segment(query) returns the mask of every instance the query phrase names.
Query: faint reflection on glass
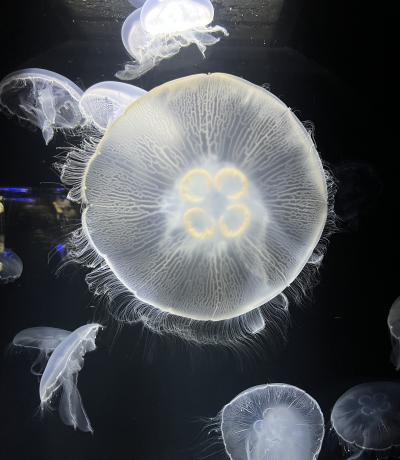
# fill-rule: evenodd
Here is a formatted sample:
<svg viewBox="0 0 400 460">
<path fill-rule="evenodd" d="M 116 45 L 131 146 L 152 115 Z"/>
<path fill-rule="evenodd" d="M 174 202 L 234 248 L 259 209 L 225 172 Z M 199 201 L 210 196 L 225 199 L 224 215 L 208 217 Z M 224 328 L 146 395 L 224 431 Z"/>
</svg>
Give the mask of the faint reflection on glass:
<svg viewBox="0 0 400 460">
<path fill-rule="evenodd" d="M 399 458 L 394 456 L 394 449 L 400 447 L 400 384 L 392 382 L 378 382 L 361 383 L 349 389 L 337 400 L 332 410 L 331 417 L 332 426 L 340 442 L 347 451 L 351 453 L 351 459 L 363 458 L 364 453 L 374 454 L 374 458 Z"/>
<path fill-rule="evenodd" d="M 222 437 L 226 452 L 231 460 L 313 460 L 318 457 L 324 436 L 324 418 L 318 403 L 304 391 L 296 387 L 285 384 L 267 384 L 250 388 L 241 393 L 223 408 L 221 414 L 221 425 Z"/>
<path fill-rule="evenodd" d="M 79 100 L 83 92 L 78 86 L 64 76 L 48 70 L 35 68 L 29 68 L 11 73 L 0 81 L 0 108 L 6 115 L 13 116 L 34 126 L 41 129 L 46 145 L 50 142 L 57 130 L 66 131 L 73 130 L 79 127 L 82 121 L 82 117 L 78 106 Z"/>
</svg>

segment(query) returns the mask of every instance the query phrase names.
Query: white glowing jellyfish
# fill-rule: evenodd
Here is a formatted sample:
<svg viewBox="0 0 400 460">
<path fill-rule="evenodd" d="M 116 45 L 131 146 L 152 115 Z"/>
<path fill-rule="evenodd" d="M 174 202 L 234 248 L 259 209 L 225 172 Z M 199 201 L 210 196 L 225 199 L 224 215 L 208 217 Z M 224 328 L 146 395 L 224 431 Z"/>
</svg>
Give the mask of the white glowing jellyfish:
<svg viewBox="0 0 400 460">
<path fill-rule="evenodd" d="M 242 392 L 223 408 L 221 415 L 221 431 L 226 452 L 231 460 L 313 460 L 318 457 L 324 436 L 324 418 L 318 403 L 304 391 L 296 387 L 285 384 L 267 384 L 253 387 Z"/>
<path fill-rule="evenodd" d="M 213 45 L 220 40 L 212 34 L 217 33 L 228 35 L 226 29 L 220 26 L 209 26 L 214 16 L 214 8 L 209 0 L 147 0 L 141 7 L 128 16 L 123 25 L 121 34 L 123 43 L 127 51 L 134 61 L 126 64 L 124 70 L 117 72 L 116 76 L 123 80 L 129 80 L 137 78 L 150 70 L 162 60 L 170 58 L 179 52 L 182 47 L 186 47 L 192 44 L 196 45 L 204 57 L 207 46 Z"/>
<path fill-rule="evenodd" d="M 13 346 L 28 349 L 32 349 L 40 351 L 31 368 L 32 373 L 36 375 L 41 375 L 46 362 L 50 355 L 54 350 L 65 338 L 71 334 L 71 332 L 62 329 L 50 327 L 33 327 L 21 331 L 15 336 L 12 342 Z"/>
<path fill-rule="evenodd" d="M 362 458 L 363 453 L 370 452 L 375 454 L 374 458 L 398 458 L 397 456 L 387 457 L 388 450 L 400 447 L 400 384 L 392 382 L 370 382 L 354 386 L 348 390 L 336 401 L 331 414 L 331 422 L 333 428 L 344 447 L 354 454 L 351 458 Z"/>
<path fill-rule="evenodd" d="M 149 92 L 134 103 L 109 128 L 91 155 L 78 151 L 71 154 L 64 165 L 62 179 L 73 187 L 70 196 L 83 202 L 82 231 L 75 233 L 73 242 L 77 245 L 71 256 L 97 269 L 87 277 L 89 284 L 97 292 L 114 296 L 130 293 L 113 313 L 123 321 L 142 320 L 152 329 L 180 334 L 185 327 L 189 335 L 199 322 L 220 322 L 228 335 L 233 328 L 225 322 L 240 316 L 238 328 L 255 330 L 263 323 L 258 308 L 271 301 L 286 302 L 278 297 L 296 278 L 310 259 L 324 229 L 328 210 L 328 194 L 324 170 L 310 135 L 288 107 L 268 91 L 239 78 L 223 74 L 190 76 L 167 83 Z M 249 321 L 253 326 L 242 325 Z"/>
<path fill-rule="evenodd" d="M 87 123 L 94 125 L 101 132 L 105 130 L 113 120 L 119 116 L 126 108 L 129 105 L 138 98 L 147 92 L 146 91 L 133 85 L 120 82 L 108 81 L 104 81 L 96 84 L 87 89 L 83 94 L 79 102 L 79 107 Z"/>
<path fill-rule="evenodd" d="M 14 281 L 20 277 L 22 273 L 23 269 L 23 265 L 22 261 L 18 255 L 12 250 L 5 247 L 5 234 L 4 215 L 5 209 L 0 196 L 0 283 L 3 284 L 9 283 Z"/>
<path fill-rule="evenodd" d="M 35 127 L 41 129 L 46 145 L 53 137 L 55 131 L 60 130 L 65 131 L 77 129 L 82 124 L 82 116 L 79 109 L 79 100 L 83 92 L 80 88 L 67 78 L 54 72 L 47 70 L 35 68 L 30 68 L 11 73 L 0 81 L 0 108 L 8 115 L 14 115 L 20 119 L 28 122 Z"/>
<path fill-rule="evenodd" d="M 391 307 L 388 317 L 388 325 L 391 337 L 393 347 L 392 354 L 392 361 L 397 370 L 400 370 L 400 297 L 395 300 L 395 301 Z"/>
<path fill-rule="evenodd" d="M 82 403 L 80 394 L 77 388 L 78 373 L 82 369 L 85 354 L 96 349 L 95 339 L 98 331 L 102 326 L 98 324 L 88 324 L 78 328 L 61 341 L 52 354 L 43 373 L 40 383 L 39 391 L 41 403 L 41 407 L 44 408 L 49 404 L 57 391 L 62 388 L 62 395 L 59 404 L 59 413 L 61 418 L 64 423 L 82 431 L 89 432 L 94 432 Z"/>
</svg>

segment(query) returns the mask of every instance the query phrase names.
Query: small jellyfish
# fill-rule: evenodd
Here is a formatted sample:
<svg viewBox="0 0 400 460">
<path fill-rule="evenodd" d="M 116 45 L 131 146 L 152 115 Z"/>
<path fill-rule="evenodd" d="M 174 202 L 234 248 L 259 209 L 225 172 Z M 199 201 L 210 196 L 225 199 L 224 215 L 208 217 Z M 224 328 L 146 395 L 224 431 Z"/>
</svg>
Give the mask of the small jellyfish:
<svg viewBox="0 0 400 460">
<path fill-rule="evenodd" d="M 348 390 L 336 401 L 331 414 L 331 424 L 341 443 L 347 450 L 353 453 L 352 459 L 360 458 L 364 453 L 368 451 L 374 454 L 376 458 L 386 458 L 389 450 L 398 448 L 400 444 L 400 384 L 392 382 L 371 382 L 357 385 Z"/>
<path fill-rule="evenodd" d="M 12 72 L 0 81 L 0 108 L 9 116 L 15 115 L 18 119 L 28 122 L 35 127 L 41 129 L 46 145 L 50 142 L 56 130 L 73 130 L 79 128 L 82 122 L 82 116 L 79 109 L 79 101 L 83 92 L 78 86 L 64 76 L 48 70 L 33 68 Z"/>
<path fill-rule="evenodd" d="M 146 93 L 146 91 L 133 85 L 119 82 L 109 81 L 105 81 L 94 85 L 87 89 L 83 94 L 79 102 L 79 107 L 83 116 L 85 117 L 87 123 L 94 125 L 100 131 L 104 132 L 111 122 L 116 118 L 134 101 Z"/>
<path fill-rule="evenodd" d="M 196 45 L 204 57 L 207 46 L 215 45 L 220 39 L 212 34 L 221 33 L 228 36 L 226 29 L 220 26 L 209 26 L 214 16 L 214 8 L 209 0 L 147 0 L 143 5 L 128 16 L 123 25 L 121 35 L 124 46 L 134 61 L 126 64 L 125 69 L 116 73 L 117 77 L 123 80 L 129 80 L 138 78 L 158 64 L 161 60 L 170 58 L 179 52 L 182 47 L 186 47 L 192 44 Z"/>
<path fill-rule="evenodd" d="M 240 331 L 262 329 L 264 311 L 268 316 L 266 323 L 273 321 L 272 304 L 295 280 L 306 265 L 315 262 L 311 256 L 320 242 L 329 212 L 326 176 L 312 138 L 290 109 L 270 92 L 239 78 L 225 74 L 192 75 L 169 82 L 150 91 L 132 104 L 106 131 L 100 142 L 90 151 L 74 151 L 62 168 L 62 180 L 73 187 L 69 196 L 83 203 L 82 230 L 71 235 L 71 257 L 94 268 L 87 278 L 90 287 L 97 293 L 106 293 L 111 297 L 121 296 L 112 313 L 122 321 L 141 321 L 154 331 L 165 332 L 192 338 L 195 327 L 206 328 L 218 323 L 221 334 L 231 334 L 242 337 Z M 268 304 L 261 314 L 256 310 Z"/>
<path fill-rule="evenodd" d="M 36 375 L 41 375 L 48 357 L 54 350 L 65 338 L 71 334 L 71 332 L 62 329 L 50 327 L 33 327 L 21 331 L 15 336 L 12 342 L 12 346 L 38 350 L 39 354 L 32 365 L 31 368 L 32 373 Z"/>
<path fill-rule="evenodd" d="M 57 391 L 62 388 L 62 395 L 59 404 L 59 413 L 61 418 L 64 423 L 82 431 L 89 432 L 93 432 L 93 430 L 82 403 L 80 394 L 77 388 L 78 373 L 82 369 L 85 354 L 96 349 L 95 341 L 98 331 L 102 326 L 99 324 L 88 324 L 78 328 L 67 336 L 54 350 L 49 360 L 41 378 L 39 391 L 41 403 L 41 407 L 44 408 L 49 404 Z"/>
<path fill-rule="evenodd" d="M 5 230 L 4 217 L 5 209 L 0 196 L 0 283 L 4 284 L 15 281 L 17 279 L 21 276 L 23 269 L 23 263 L 19 256 L 12 250 L 5 247 Z"/>
<path fill-rule="evenodd" d="M 285 384 L 267 384 L 253 387 L 242 392 L 223 408 L 221 414 L 221 425 L 222 437 L 226 452 L 231 460 L 312 460 L 318 457 L 324 436 L 324 418 L 318 403 L 304 391 L 296 387 Z"/>
<path fill-rule="evenodd" d="M 400 370 L 400 297 L 395 300 L 395 301 L 391 307 L 388 317 L 388 325 L 391 337 L 393 347 L 392 352 L 392 361 L 397 370 Z"/>
</svg>

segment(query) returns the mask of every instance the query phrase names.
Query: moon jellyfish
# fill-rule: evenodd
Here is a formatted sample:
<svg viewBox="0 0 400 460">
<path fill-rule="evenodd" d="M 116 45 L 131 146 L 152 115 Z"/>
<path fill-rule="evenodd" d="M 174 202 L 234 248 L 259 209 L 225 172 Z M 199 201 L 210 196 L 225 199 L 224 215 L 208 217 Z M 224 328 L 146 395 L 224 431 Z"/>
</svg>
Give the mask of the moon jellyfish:
<svg viewBox="0 0 400 460">
<path fill-rule="evenodd" d="M 137 78 L 150 70 L 162 60 L 170 58 L 179 52 L 181 48 L 195 44 L 204 57 L 207 46 L 215 45 L 220 39 L 212 34 L 219 33 L 228 36 L 226 29 L 220 26 L 209 26 L 214 16 L 214 8 L 209 0 L 147 0 L 142 7 L 136 10 L 128 16 L 123 25 L 121 35 L 124 46 L 134 61 L 126 64 L 124 70 L 117 72 L 116 76 L 123 80 L 129 80 Z"/>
<path fill-rule="evenodd" d="M 331 414 L 331 420 L 332 426 L 343 446 L 353 454 L 352 458 L 359 458 L 367 451 L 373 452 L 376 458 L 385 458 L 389 450 L 400 447 L 400 384 L 391 382 L 370 382 L 354 386 L 348 390 L 336 401 Z"/>
<path fill-rule="evenodd" d="M 59 404 L 59 413 L 61 418 L 64 423 L 82 431 L 88 432 L 94 432 L 83 406 L 80 394 L 77 388 L 78 373 L 82 369 L 85 354 L 96 349 L 95 341 L 98 331 L 102 326 L 99 324 L 88 324 L 78 328 L 61 341 L 52 354 L 48 362 L 41 379 L 39 391 L 42 408 L 46 407 L 59 389 L 62 388 L 62 395 Z"/>
<path fill-rule="evenodd" d="M 33 327 L 20 331 L 14 338 L 12 342 L 13 346 L 29 349 L 34 349 L 39 351 L 39 355 L 31 366 L 32 373 L 36 375 L 41 375 L 45 364 L 49 356 L 54 350 L 65 338 L 71 334 L 71 332 L 62 329 L 50 327 Z"/>
<path fill-rule="evenodd" d="M 50 142 L 56 130 L 73 130 L 79 127 L 83 121 L 79 108 L 79 100 L 82 94 L 82 90 L 66 77 L 51 71 L 37 68 L 30 68 L 10 73 L 0 83 L 0 108 L 9 116 L 15 115 L 19 119 L 41 129 L 46 145 Z"/>
<path fill-rule="evenodd" d="M 5 247 L 5 235 L 4 214 L 5 210 L 0 196 L 0 283 L 4 284 L 15 281 L 17 279 L 21 276 L 23 269 L 23 265 L 22 261 L 18 255 L 12 250 Z"/>
<path fill-rule="evenodd" d="M 400 297 L 396 299 L 391 308 L 388 317 L 388 325 L 392 341 L 393 346 L 392 355 L 392 361 L 396 368 L 396 370 L 400 370 Z"/>
<path fill-rule="evenodd" d="M 242 392 L 223 408 L 221 415 L 221 426 L 222 436 L 226 452 L 231 460 L 312 460 L 317 458 L 320 451 L 324 435 L 324 418 L 318 403 L 303 390 L 287 384 L 267 384 L 253 387 Z"/>
<path fill-rule="evenodd" d="M 146 93 L 146 91 L 133 85 L 119 82 L 107 81 L 93 85 L 83 93 L 79 103 L 79 107 L 87 122 L 94 125 L 99 131 L 104 131 L 114 119 L 118 117 L 132 102 Z"/>
<path fill-rule="evenodd" d="M 290 109 L 270 92 L 239 78 L 224 74 L 190 76 L 167 83 L 148 92 L 128 108 L 105 133 L 92 153 L 76 151 L 69 156 L 63 168 L 62 179 L 73 187 L 69 197 L 82 200 L 82 231 L 73 233 L 71 257 L 95 269 L 86 279 L 96 293 L 120 298 L 113 314 L 123 321 L 140 320 L 157 332 L 167 331 L 192 339 L 196 325 L 218 323 L 223 334 L 235 334 L 235 330 L 251 330 L 250 322 L 259 329 L 261 305 L 283 302 L 282 291 L 291 285 L 308 262 L 321 237 L 329 210 L 326 179 L 318 153 L 309 134 Z M 272 307 L 266 309 L 273 321 Z M 239 317 L 238 322 L 227 322 Z"/>
</svg>

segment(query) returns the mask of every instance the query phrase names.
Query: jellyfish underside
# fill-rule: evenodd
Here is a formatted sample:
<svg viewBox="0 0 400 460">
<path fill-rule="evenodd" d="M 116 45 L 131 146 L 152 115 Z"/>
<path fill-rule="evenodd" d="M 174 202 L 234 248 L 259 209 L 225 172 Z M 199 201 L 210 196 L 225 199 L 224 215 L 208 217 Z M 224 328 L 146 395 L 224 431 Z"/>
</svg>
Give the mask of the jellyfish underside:
<svg viewBox="0 0 400 460">
<path fill-rule="evenodd" d="M 179 52 L 181 48 L 195 44 L 204 57 L 207 46 L 215 45 L 220 39 L 212 34 L 218 33 L 228 35 L 226 29 L 220 26 L 207 26 L 212 20 L 212 15 L 202 9 L 193 9 L 193 1 L 183 2 L 175 0 L 170 0 L 162 3 L 167 6 L 155 15 L 153 10 L 155 2 L 147 1 L 143 7 L 136 10 L 125 20 L 122 30 L 122 40 L 127 51 L 133 58 L 135 62 L 128 62 L 123 70 L 116 73 L 117 77 L 123 80 L 129 80 L 138 78 L 156 66 L 160 61 L 170 58 Z"/>
<path fill-rule="evenodd" d="M 88 324 L 77 329 L 66 337 L 54 350 L 48 362 L 41 379 L 39 391 L 42 409 L 47 406 L 50 402 L 56 392 L 61 389 L 62 393 L 59 404 L 59 413 L 60 417 L 64 423 L 82 431 L 89 432 L 94 432 L 83 406 L 81 398 L 77 387 L 78 373 L 83 368 L 84 355 L 88 352 L 95 350 L 96 346 L 95 341 L 98 330 L 101 326 L 98 324 Z"/>
<path fill-rule="evenodd" d="M 391 358 L 396 370 L 400 370 L 400 297 L 396 299 L 391 308 L 388 317 L 388 325 L 391 337 L 392 343 L 392 354 Z"/>
<path fill-rule="evenodd" d="M 0 107 L 9 115 L 14 115 L 18 118 L 27 122 L 41 130 L 46 144 L 50 142 L 56 130 L 72 130 L 78 128 L 82 120 L 78 104 L 82 91 L 72 82 L 61 75 L 42 69 L 26 69 L 11 73 L 0 82 Z"/>
<path fill-rule="evenodd" d="M 232 460 L 311 460 L 316 458 L 320 450 L 324 433 L 324 420 L 318 405 L 311 397 L 298 388 L 282 384 L 271 384 L 251 388 L 240 394 L 223 409 L 221 419 L 221 428 L 226 452 Z"/>
<path fill-rule="evenodd" d="M 216 74 L 191 76 L 165 84 L 141 97 L 108 129 L 71 194 L 81 197 L 84 207 L 82 218 L 83 248 L 87 245 L 100 257 L 97 270 L 88 277 L 95 291 L 110 292 L 123 289 L 138 299 L 119 314 L 127 321 L 140 303 L 140 316 L 160 324 L 160 313 L 203 321 L 223 321 L 247 314 L 277 297 L 295 279 L 309 259 L 320 238 L 327 216 L 327 188 L 321 163 L 310 136 L 290 110 L 271 93 L 236 77 Z M 64 179 L 72 184 L 78 175 L 76 170 L 65 168 Z"/>
<path fill-rule="evenodd" d="M 335 404 L 331 416 L 332 426 L 344 446 L 355 453 L 354 458 L 358 458 L 364 452 L 371 451 L 377 454 L 400 446 L 400 385 L 393 382 L 370 382 L 353 387 L 342 395 Z"/>
</svg>

